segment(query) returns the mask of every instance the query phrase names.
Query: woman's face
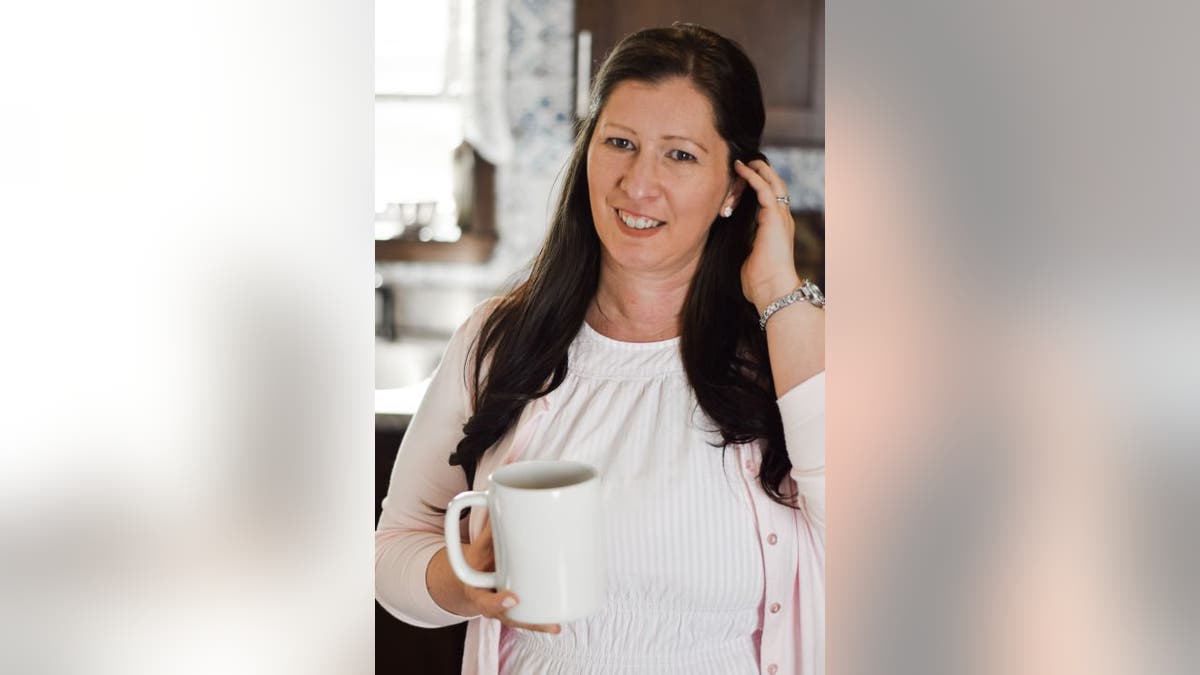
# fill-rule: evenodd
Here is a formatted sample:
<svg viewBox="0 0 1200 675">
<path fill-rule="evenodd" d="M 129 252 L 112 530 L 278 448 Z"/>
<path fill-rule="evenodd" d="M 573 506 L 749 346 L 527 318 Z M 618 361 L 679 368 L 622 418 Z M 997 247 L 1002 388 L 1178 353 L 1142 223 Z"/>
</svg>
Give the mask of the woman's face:
<svg viewBox="0 0 1200 675">
<path fill-rule="evenodd" d="M 626 80 L 615 87 L 601 112 L 587 151 L 587 172 L 592 215 L 607 263 L 629 271 L 658 273 L 691 272 L 701 255 L 709 228 L 724 205 L 732 203 L 727 143 L 718 135 L 710 102 L 685 78 L 676 78 L 657 84 Z"/>
</svg>

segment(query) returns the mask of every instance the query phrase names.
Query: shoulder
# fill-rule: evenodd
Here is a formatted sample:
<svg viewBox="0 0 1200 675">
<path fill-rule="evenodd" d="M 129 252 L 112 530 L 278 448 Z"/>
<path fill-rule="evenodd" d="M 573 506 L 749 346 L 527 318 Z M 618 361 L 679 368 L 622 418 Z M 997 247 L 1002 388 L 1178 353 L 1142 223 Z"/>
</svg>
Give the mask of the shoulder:
<svg viewBox="0 0 1200 675">
<path fill-rule="evenodd" d="M 470 391 L 475 380 L 473 364 L 479 347 L 479 338 L 487 321 L 503 303 L 504 297 L 494 296 L 477 304 L 455 331 L 447 348 L 444 362 L 448 360 L 453 362 L 455 367 L 461 369 L 463 383 Z"/>
<path fill-rule="evenodd" d="M 462 338 L 469 345 L 474 343 L 481 332 L 486 322 L 504 302 L 504 296 L 493 296 L 477 304 L 456 331 L 456 338 Z"/>
</svg>

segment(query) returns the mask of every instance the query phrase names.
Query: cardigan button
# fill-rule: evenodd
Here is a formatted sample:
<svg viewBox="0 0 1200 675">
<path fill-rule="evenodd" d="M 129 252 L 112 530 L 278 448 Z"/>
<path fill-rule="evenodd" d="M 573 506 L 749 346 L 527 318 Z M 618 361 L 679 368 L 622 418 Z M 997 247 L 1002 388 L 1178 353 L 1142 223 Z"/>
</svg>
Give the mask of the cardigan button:
<svg viewBox="0 0 1200 675">
<path fill-rule="evenodd" d="M 780 603 L 776 602 L 770 605 L 769 610 L 771 614 L 777 614 L 781 609 Z"/>
<path fill-rule="evenodd" d="M 767 538 L 768 545 L 776 545 L 778 541 L 778 536 L 774 533 L 770 533 Z"/>
<path fill-rule="evenodd" d="M 778 666 L 775 664 L 769 664 L 766 670 L 768 674 L 773 675 L 778 671 Z"/>
<path fill-rule="evenodd" d="M 747 459 L 744 465 L 747 471 L 752 473 L 756 471 L 755 463 L 753 459 Z"/>
</svg>

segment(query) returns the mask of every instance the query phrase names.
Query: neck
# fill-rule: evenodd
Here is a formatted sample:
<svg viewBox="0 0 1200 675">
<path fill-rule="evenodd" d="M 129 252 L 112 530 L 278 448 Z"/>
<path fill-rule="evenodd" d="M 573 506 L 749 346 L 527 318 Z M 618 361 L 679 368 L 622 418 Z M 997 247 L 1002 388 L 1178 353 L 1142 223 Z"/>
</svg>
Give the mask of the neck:
<svg viewBox="0 0 1200 675">
<path fill-rule="evenodd" d="M 613 339 L 630 342 L 652 342 L 676 337 L 681 333 L 683 305 L 696 267 L 695 263 L 671 272 L 661 273 L 639 272 L 620 268 L 610 261 L 602 261 L 597 293 L 587 313 L 587 322 L 598 332 Z"/>
</svg>

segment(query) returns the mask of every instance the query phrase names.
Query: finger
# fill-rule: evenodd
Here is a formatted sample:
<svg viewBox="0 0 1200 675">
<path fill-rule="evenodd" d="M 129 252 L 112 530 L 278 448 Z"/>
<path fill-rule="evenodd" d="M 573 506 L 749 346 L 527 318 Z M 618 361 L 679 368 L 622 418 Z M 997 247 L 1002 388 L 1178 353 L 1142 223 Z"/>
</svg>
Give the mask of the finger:
<svg viewBox="0 0 1200 675">
<path fill-rule="evenodd" d="M 557 634 L 561 632 L 561 626 L 558 624 L 543 624 L 539 625 L 529 624 L 525 624 L 508 620 L 502 620 L 503 623 L 509 627 L 552 634 Z"/>
<path fill-rule="evenodd" d="M 774 192 L 774 196 L 783 196 L 787 194 L 787 184 L 773 167 L 763 160 L 753 160 L 747 164 L 768 182 Z"/>
<path fill-rule="evenodd" d="M 498 592 L 488 589 L 468 587 L 466 593 L 483 616 L 495 619 L 506 620 L 505 612 L 518 604 L 518 598 L 512 592 Z"/>
<path fill-rule="evenodd" d="M 754 160 L 747 164 L 742 165 L 746 171 L 739 172 L 749 181 L 753 180 L 749 176 L 750 172 L 762 182 L 755 183 L 756 192 L 759 196 L 760 205 L 765 208 L 783 206 L 785 210 L 790 211 L 790 205 L 777 198 L 787 196 L 787 186 L 780 176 L 765 162 L 761 160 Z"/>
<path fill-rule="evenodd" d="M 472 563 L 483 568 L 486 571 L 490 571 L 494 565 L 495 557 L 494 544 L 492 531 L 486 522 L 479 535 L 471 542 L 470 549 L 470 559 Z"/>
<path fill-rule="evenodd" d="M 507 617 L 507 612 L 518 604 L 519 600 L 515 594 L 507 591 L 494 593 L 483 589 L 478 589 L 479 593 L 471 592 L 477 598 L 476 603 L 484 615 L 501 621 L 506 626 L 527 630 L 555 634 L 561 632 L 561 626 L 557 624 L 528 624 L 515 621 Z"/>
<path fill-rule="evenodd" d="M 753 169 L 739 160 L 735 164 L 735 169 L 747 182 L 755 191 L 760 206 L 764 208 L 770 208 L 774 205 L 780 203 L 775 201 L 776 193 L 767 180 Z"/>
<path fill-rule="evenodd" d="M 482 571 L 494 571 L 495 561 L 495 552 L 491 542 L 475 542 L 468 548 L 464 550 L 464 554 L 471 566 Z"/>
</svg>

